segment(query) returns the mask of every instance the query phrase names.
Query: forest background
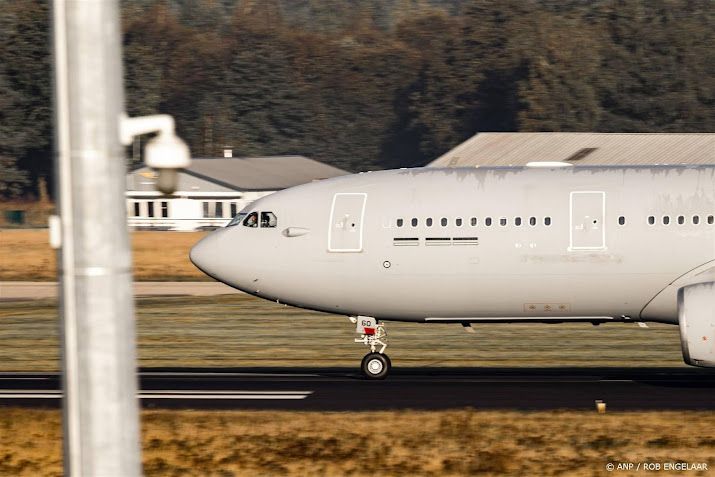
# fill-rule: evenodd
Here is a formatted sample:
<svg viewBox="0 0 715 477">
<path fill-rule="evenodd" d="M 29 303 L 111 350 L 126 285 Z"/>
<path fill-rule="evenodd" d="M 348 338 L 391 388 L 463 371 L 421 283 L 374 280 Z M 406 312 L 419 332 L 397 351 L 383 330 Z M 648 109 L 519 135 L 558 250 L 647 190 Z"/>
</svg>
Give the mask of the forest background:
<svg viewBox="0 0 715 477">
<path fill-rule="evenodd" d="M 715 1 L 703 0 L 121 0 L 126 107 L 130 115 L 169 113 L 176 118 L 180 135 L 189 143 L 193 157 L 218 157 L 224 147 L 231 147 L 237 156 L 300 154 L 353 171 L 423 165 L 479 131 L 713 132 L 715 126 Z M 0 197 L 35 197 L 42 179 L 52 185 L 52 104 L 50 2 L 43 0 L 0 0 Z"/>
</svg>

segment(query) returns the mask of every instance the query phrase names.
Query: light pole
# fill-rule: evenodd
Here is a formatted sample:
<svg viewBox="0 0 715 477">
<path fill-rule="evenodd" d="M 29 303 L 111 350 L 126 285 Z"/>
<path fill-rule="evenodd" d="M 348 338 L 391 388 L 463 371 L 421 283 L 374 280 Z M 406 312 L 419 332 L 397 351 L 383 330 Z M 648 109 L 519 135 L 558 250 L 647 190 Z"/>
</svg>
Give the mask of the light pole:
<svg viewBox="0 0 715 477">
<path fill-rule="evenodd" d="M 54 28 L 56 139 L 61 240 L 60 265 L 63 366 L 65 474 L 75 476 L 136 476 L 141 474 L 133 305 L 130 250 L 124 197 L 126 168 L 123 148 L 120 143 L 119 125 L 124 102 L 122 81 L 120 21 L 117 1 L 111 0 L 85 1 L 71 0 L 54 0 L 53 19 Z"/>
<path fill-rule="evenodd" d="M 190 165 L 189 148 L 175 135 L 173 117 L 165 115 L 128 118 L 124 113 L 121 59 L 121 35 L 117 0 L 54 0 L 53 19 L 54 26 L 56 142 L 60 218 L 52 217 L 50 221 L 51 244 L 60 250 L 63 388 L 65 474 L 75 476 L 133 477 L 141 474 L 136 368 L 135 326 L 132 290 L 131 257 L 125 207 L 125 183 L 126 165 L 122 146 L 131 145 L 135 136 L 152 132 L 159 133 L 146 144 L 146 164 L 158 171 L 157 189 L 166 194 L 173 193 L 177 185 L 179 169 Z"/>
</svg>

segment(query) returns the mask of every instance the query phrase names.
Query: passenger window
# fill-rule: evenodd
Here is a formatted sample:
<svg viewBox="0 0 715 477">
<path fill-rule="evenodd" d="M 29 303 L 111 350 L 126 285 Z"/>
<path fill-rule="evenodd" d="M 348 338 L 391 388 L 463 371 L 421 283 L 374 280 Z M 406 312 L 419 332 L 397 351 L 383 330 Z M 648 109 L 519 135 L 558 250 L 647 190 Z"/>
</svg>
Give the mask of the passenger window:
<svg viewBox="0 0 715 477">
<path fill-rule="evenodd" d="M 472 226 L 476 226 L 477 224 L 477 218 L 475 217 L 471 217 L 470 220 L 470 225 Z"/>
<path fill-rule="evenodd" d="M 462 218 L 456 218 L 455 220 L 455 224 L 457 227 L 461 227 L 462 225 Z"/>
<path fill-rule="evenodd" d="M 685 222 L 685 217 L 683 216 L 678 216 L 677 221 L 677 222 L 679 225 L 683 225 Z"/>
<path fill-rule="evenodd" d="M 275 215 L 271 212 L 261 212 L 261 228 L 275 228 L 277 225 L 277 219 Z"/>
<path fill-rule="evenodd" d="M 397 227 L 402 227 L 404 222 L 403 219 L 399 218 L 401 219 L 397 219 L 396 223 Z"/>
<path fill-rule="evenodd" d="M 625 225 L 626 221 L 625 217 L 624 216 L 620 216 L 618 219 L 618 224 L 622 226 Z"/>
<path fill-rule="evenodd" d="M 654 225 L 656 221 L 654 216 L 649 216 L 648 219 L 648 224 L 650 225 Z"/>
<path fill-rule="evenodd" d="M 700 220 L 700 217 L 697 215 L 696 215 L 692 217 L 692 223 L 696 225 L 699 224 Z"/>
<path fill-rule="evenodd" d="M 507 225 L 507 219 L 505 218 L 500 218 L 500 225 L 503 227 Z"/>
<path fill-rule="evenodd" d="M 714 223 L 714 217 L 713 215 L 709 215 L 707 218 L 707 222 L 710 226 L 711 225 Z"/>
<path fill-rule="evenodd" d="M 447 218 L 442 218 L 441 221 L 441 225 L 444 226 L 442 227 L 447 226 L 448 222 Z"/>
<path fill-rule="evenodd" d="M 418 219 L 416 218 L 412 218 L 411 223 L 412 226 L 415 227 L 418 225 Z"/>
<path fill-rule="evenodd" d="M 537 220 L 536 217 L 530 217 L 529 219 L 529 223 L 531 226 L 535 226 L 537 224 Z"/>
<path fill-rule="evenodd" d="M 238 213 L 228 224 L 227 226 L 234 226 L 240 224 L 246 216 L 248 214 L 244 213 Z"/>
<path fill-rule="evenodd" d="M 491 226 L 492 224 L 492 219 L 491 217 L 487 217 L 486 219 L 485 217 L 485 225 L 487 226 Z"/>
<path fill-rule="evenodd" d="M 431 227 L 433 222 L 433 219 L 431 218 L 427 218 L 426 221 L 426 225 L 429 227 Z"/>
<path fill-rule="evenodd" d="M 544 225 L 549 226 L 551 225 L 551 217 L 545 217 L 544 220 Z"/>
<path fill-rule="evenodd" d="M 670 217 L 668 216 L 663 216 L 662 219 L 662 223 L 665 225 L 669 225 L 670 221 Z"/>
<path fill-rule="evenodd" d="M 522 218 L 520 217 L 516 217 L 514 220 L 514 225 L 517 226 L 521 226 L 522 224 Z"/>
<path fill-rule="evenodd" d="M 253 212 L 249 214 L 248 214 L 243 222 L 243 226 L 254 228 L 258 227 L 258 214 L 257 212 Z"/>
</svg>

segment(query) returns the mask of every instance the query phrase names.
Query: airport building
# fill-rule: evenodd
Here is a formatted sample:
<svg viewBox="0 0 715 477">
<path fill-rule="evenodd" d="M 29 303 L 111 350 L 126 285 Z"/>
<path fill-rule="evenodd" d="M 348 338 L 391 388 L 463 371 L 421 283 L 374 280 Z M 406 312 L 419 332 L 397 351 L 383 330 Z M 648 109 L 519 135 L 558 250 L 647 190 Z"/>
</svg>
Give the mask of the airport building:
<svg viewBox="0 0 715 477">
<path fill-rule="evenodd" d="M 234 157 L 193 159 L 190 167 L 179 172 L 177 191 L 170 196 L 163 196 L 155 190 L 156 174 L 151 168 L 143 167 L 131 171 L 126 177 L 126 206 L 129 226 L 135 229 L 174 230 L 189 231 L 221 227 L 240 210 L 255 200 L 280 190 L 309 182 L 349 174 L 344 170 L 301 156 L 272 156 L 268 157 Z"/>
<path fill-rule="evenodd" d="M 517 166 L 521 166 L 531 162 L 564 162 L 576 165 L 640 165 L 715 164 L 715 133 L 578 133 L 544 132 L 527 133 L 509 132 L 499 133 L 485 132 L 477 134 L 433 161 L 429 166 L 436 167 Z"/>
</svg>

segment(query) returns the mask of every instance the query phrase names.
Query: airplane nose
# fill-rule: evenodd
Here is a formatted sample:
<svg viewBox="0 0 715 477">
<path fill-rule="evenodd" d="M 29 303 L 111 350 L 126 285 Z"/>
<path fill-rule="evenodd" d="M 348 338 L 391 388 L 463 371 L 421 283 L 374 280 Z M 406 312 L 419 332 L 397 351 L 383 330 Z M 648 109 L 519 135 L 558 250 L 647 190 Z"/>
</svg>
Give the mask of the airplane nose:
<svg viewBox="0 0 715 477">
<path fill-rule="evenodd" d="M 189 257 L 192 263 L 204 273 L 212 277 L 217 279 L 221 263 L 221 252 L 218 244 L 217 235 L 212 233 L 195 244 L 190 250 Z"/>
</svg>

